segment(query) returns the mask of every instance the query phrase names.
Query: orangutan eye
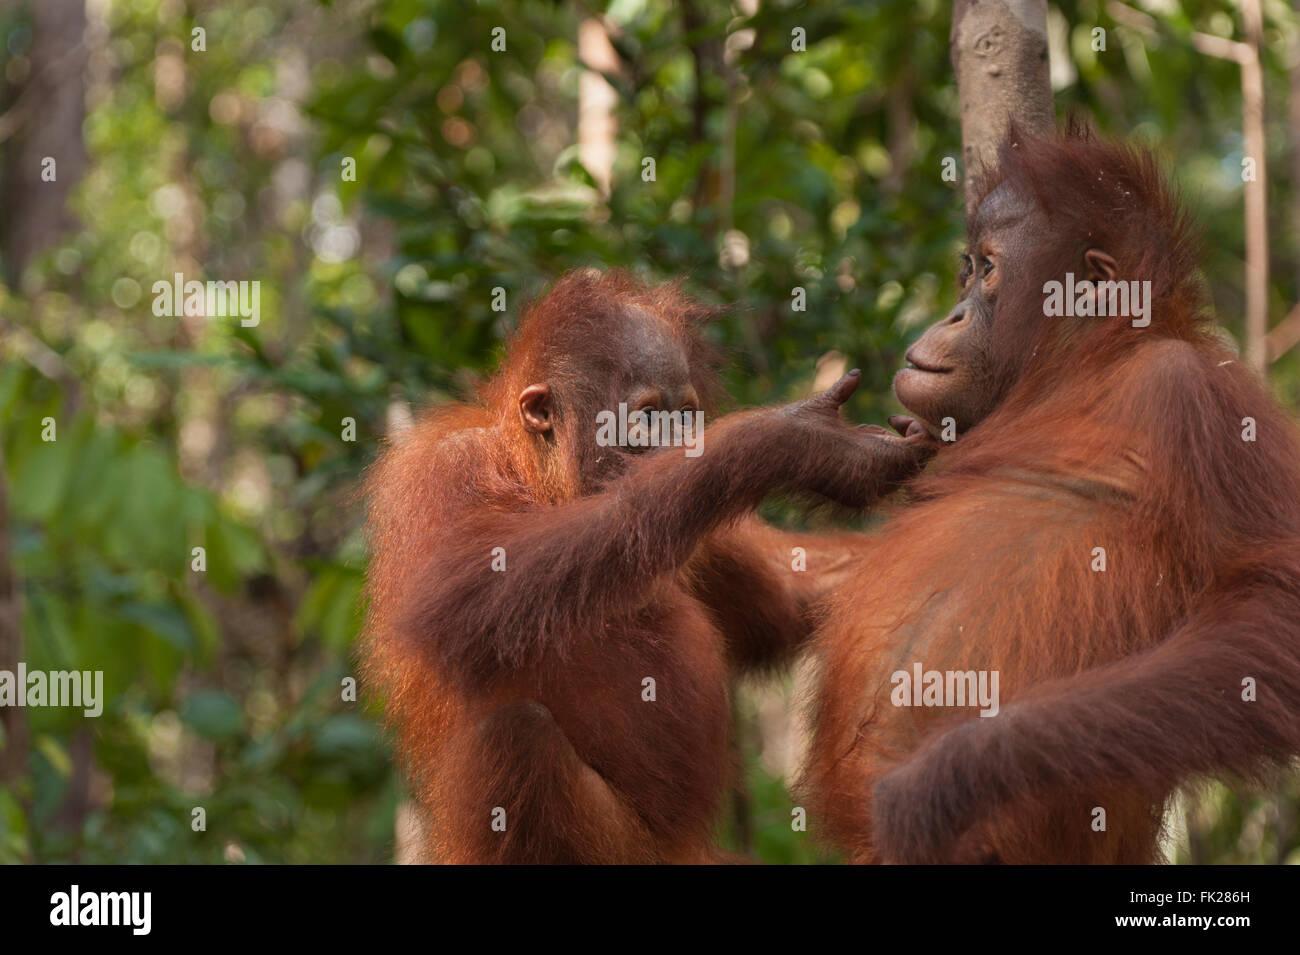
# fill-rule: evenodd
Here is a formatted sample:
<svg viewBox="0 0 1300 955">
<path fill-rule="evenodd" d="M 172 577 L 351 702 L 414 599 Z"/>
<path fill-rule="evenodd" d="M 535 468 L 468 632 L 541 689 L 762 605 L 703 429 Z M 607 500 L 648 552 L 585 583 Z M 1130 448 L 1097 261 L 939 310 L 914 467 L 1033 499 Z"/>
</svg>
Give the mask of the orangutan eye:
<svg viewBox="0 0 1300 955">
<path fill-rule="evenodd" d="M 958 284 L 964 286 L 972 275 L 974 270 L 973 259 L 969 254 L 963 253 L 960 258 L 962 264 L 958 277 Z"/>
<path fill-rule="evenodd" d="M 984 265 L 982 272 L 984 277 L 988 277 L 993 272 L 995 267 L 993 261 L 986 259 Z"/>
</svg>

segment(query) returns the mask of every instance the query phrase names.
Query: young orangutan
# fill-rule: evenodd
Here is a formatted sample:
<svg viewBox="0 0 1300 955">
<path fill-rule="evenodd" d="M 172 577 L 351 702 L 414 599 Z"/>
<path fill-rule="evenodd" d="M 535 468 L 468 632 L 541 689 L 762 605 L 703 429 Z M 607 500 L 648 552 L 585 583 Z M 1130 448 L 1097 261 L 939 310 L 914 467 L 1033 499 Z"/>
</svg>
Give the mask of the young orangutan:
<svg viewBox="0 0 1300 955">
<path fill-rule="evenodd" d="M 373 541 L 366 650 L 369 674 L 387 693 L 388 715 L 429 823 L 426 849 L 431 862 L 698 862 L 713 859 L 712 831 L 729 776 L 729 679 L 735 667 L 769 666 L 787 656 L 810 631 L 809 603 L 845 566 L 858 543 L 854 534 L 811 540 L 771 530 L 747 515 L 772 491 L 812 492 L 849 507 L 866 506 L 920 468 L 931 442 L 841 420 L 838 409 L 858 385 L 856 371 L 813 400 L 733 414 L 707 427 L 700 455 L 679 446 L 651 452 L 602 444 L 601 411 L 681 411 L 688 426 L 715 393 L 714 358 L 697 331 L 709 313 L 670 287 L 646 288 L 624 275 L 585 272 L 566 275 L 525 317 L 497 376 L 484 387 L 478 403 L 438 408 L 383 454 L 369 477 Z M 791 542 L 807 548 L 809 573 L 791 572 Z"/>
</svg>

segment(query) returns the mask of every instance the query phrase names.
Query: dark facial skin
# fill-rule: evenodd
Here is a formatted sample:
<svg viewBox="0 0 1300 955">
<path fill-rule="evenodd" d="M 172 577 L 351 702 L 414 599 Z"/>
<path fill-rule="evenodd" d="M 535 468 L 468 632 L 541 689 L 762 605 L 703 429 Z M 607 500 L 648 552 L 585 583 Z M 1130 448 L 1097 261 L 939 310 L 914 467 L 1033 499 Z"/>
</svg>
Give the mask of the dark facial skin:
<svg viewBox="0 0 1300 955">
<path fill-rule="evenodd" d="M 639 411 L 696 411 L 700 399 L 691 383 L 688 357 L 683 347 L 663 321 L 645 313 L 633 311 L 624 327 L 623 353 L 627 358 L 629 371 L 617 387 L 613 411 L 619 402 L 625 403 L 629 414 Z"/>
<path fill-rule="evenodd" d="M 947 317 L 929 328 L 905 355 L 909 365 L 897 373 L 893 387 L 900 402 L 919 419 L 922 427 L 933 436 L 939 436 L 946 418 L 954 418 L 958 432 L 965 431 L 987 416 L 1002 398 L 994 373 L 991 333 L 1000 286 L 1012 277 L 1003 274 L 1006 267 L 1025 261 L 1034 236 L 1042 234 L 1047 225 L 1044 215 L 1027 195 L 1008 184 L 995 189 L 979 206 L 972 225 L 973 241 L 963 255 L 963 265 L 958 281 L 962 290 L 957 303 Z"/>
</svg>

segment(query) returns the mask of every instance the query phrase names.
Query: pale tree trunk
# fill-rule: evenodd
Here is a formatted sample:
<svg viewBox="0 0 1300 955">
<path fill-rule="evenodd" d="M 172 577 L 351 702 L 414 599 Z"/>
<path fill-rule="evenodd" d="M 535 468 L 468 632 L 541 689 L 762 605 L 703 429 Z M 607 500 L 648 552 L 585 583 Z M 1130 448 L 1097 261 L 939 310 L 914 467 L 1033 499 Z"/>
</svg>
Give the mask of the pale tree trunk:
<svg viewBox="0 0 1300 955">
<path fill-rule="evenodd" d="M 1245 280 L 1246 315 L 1245 324 L 1246 356 L 1249 364 L 1262 375 L 1266 374 L 1270 347 L 1267 322 L 1268 239 L 1267 235 L 1265 111 L 1261 56 L 1262 18 L 1259 0 L 1241 0 L 1245 42 L 1239 42 L 1208 34 L 1192 33 L 1191 39 L 1193 47 L 1204 54 L 1237 62 L 1241 69 L 1244 156 L 1254 162 L 1254 177 L 1244 182 L 1246 275 Z M 1278 337 L 1273 335 L 1272 348 L 1279 345 Z"/>
<path fill-rule="evenodd" d="M 1292 179 L 1292 226 L 1300 229 L 1300 35 L 1295 38 L 1289 69 L 1289 139 Z M 1300 0 L 1293 0 L 1297 22 L 1300 22 Z M 1296 281 L 1300 285 L 1300 257 L 1294 264 L 1296 272 Z"/>
<path fill-rule="evenodd" d="M 1300 36 L 1294 42 L 1289 68 L 1289 143 L 1292 191 L 1291 222 L 1300 226 Z M 1287 316 L 1268 333 L 1265 347 L 1267 361 L 1272 363 L 1300 342 L 1300 304 L 1296 304 Z M 1296 279 L 1300 283 L 1300 257 L 1292 263 Z M 1300 18 L 1300 0 L 1292 0 L 1298 18 Z"/>
<path fill-rule="evenodd" d="M 70 191 L 81 177 L 85 162 L 82 132 L 85 110 L 86 46 L 84 42 L 86 23 L 84 0 L 32 0 L 33 38 L 27 57 L 29 68 L 10 106 L 0 121 L 0 140 L 4 146 L 3 188 L 0 194 L 4 214 L 0 219 L 0 242 L 9 279 L 16 286 L 35 255 L 51 246 L 74 223 L 65 208 Z M 47 157 L 54 160 L 55 180 L 46 182 L 41 175 Z"/>
<path fill-rule="evenodd" d="M 1049 68 L 1046 0 L 955 0 L 950 40 L 950 56 L 957 79 L 961 114 L 965 195 L 968 214 L 974 200 L 973 185 L 980 173 L 996 166 L 997 152 L 1013 119 L 1024 134 L 1049 135 L 1056 129 Z"/>
<path fill-rule="evenodd" d="M 1244 0 L 1242 6 L 1245 40 L 1251 55 L 1242 60 L 1244 146 L 1246 154 L 1256 161 L 1255 177 L 1245 183 L 1246 308 L 1245 324 L 1246 350 L 1249 363 L 1262 374 L 1267 373 L 1266 338 L 1268 330 L 1268 248 L 1266 194 L 1266 156 L 1264 92 L 1261 57 L 1262 37 L 1262 15 L 1259 0 Z"/>
<path fill-rule="evenodd" d="M 578 59 L 586 68 L 579 77 L 578 140 L 580 162 L 594 179 L 602 197 L 607 199 L 611 192 L 618 126 L 616 111 L 618 95 L 602 74 L 611 75 L 618 71 L 620 61 L 601 20 L 591 17 L 580 22 L 578 32 Z"/>
</svg>

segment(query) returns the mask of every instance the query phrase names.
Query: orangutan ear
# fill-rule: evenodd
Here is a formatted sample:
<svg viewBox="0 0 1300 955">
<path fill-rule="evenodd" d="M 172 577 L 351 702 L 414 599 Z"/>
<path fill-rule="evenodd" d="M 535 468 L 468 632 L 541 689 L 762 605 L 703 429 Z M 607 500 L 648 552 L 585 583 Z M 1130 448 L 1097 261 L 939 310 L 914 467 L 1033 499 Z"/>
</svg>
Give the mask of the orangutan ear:
<svg viewBox="0 0 1300 955">
<path fill-rule="evenodd" d="M 545 384 L 531 384 L 521 391 L 518 402 L 521 419 L 524 426 L 528 431 L 539 434 L 547 433 L 552 428 L 551 413 L 551 394 L 549 386 Z"/>
<path fill-rule="evenodd" d="M 1118 268 L 1115 258 L 1098 248 L 1092 248 L 1087 251 L 1084 256 L 1087 273 L 1085 277 L 1091 281 L 1114 281 Z"/>
</svg>

